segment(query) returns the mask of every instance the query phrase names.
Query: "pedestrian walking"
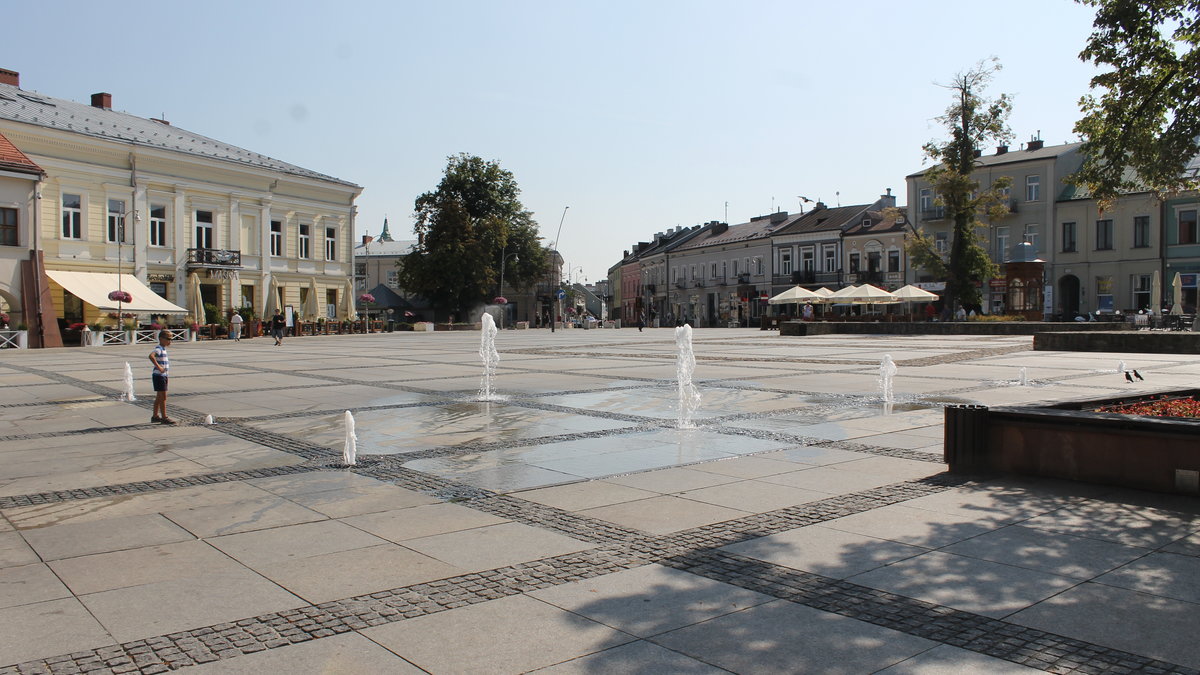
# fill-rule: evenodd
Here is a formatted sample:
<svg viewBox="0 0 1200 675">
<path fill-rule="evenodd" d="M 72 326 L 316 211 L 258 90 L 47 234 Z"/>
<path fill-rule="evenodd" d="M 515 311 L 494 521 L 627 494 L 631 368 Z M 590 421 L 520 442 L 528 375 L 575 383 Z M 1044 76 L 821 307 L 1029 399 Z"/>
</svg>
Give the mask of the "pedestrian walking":
<svg viewBox="0 0 1200 675">
<path fill-rule="evenodd" d="M 149 354 L 149 359 L 153 365 L 152 376 L 152 383 L 155 394 L 151 422 L 169 425 L 174 425 L 175 421 L 168 417 L 166 411 L 166 402 L 168 387 L 169 367 L 169 358 L 167 350 L 171 343 L 171 338 L 168 331 L 159 331 L 159 345 Z"/>
<path fill-rule="evenodd" d="M 230 338 L 236 341 L 240 341 L 240 337 L 243 324 L 243 318 L 235 309 L 232 313 L 230 321 Z"/>
<path fill-rule="evenodd" d="M 278 346 L 282 344 L 284 334 L 284 330 L 286 326 L 286 321 L 281 311 L 277 310 L 272 318 L 271 323 L 272 334 L 275 339 L 275 345 Z"/>
</svg>

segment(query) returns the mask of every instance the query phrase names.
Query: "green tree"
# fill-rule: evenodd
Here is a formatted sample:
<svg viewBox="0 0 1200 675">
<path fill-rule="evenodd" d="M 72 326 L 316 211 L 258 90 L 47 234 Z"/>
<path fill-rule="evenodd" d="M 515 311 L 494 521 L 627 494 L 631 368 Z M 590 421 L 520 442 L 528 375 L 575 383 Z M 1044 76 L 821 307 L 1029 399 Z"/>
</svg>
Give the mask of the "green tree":
<svg viewBox="0 0 1200 675">
<path fill-rule="evenodd" d="M 1083 115 L 1074 129 L 1084 139 L 1082 167 L 1070 180 L 1086 189 L 1103 203 L 1111 203 L 1120 193 L 1150 189 L 1165 193 L 1200 187 L 1195 170 L 1188 173 L 1187 166 L 1200 149 L 1200 48 L 1200 0 L 1078 0 L 1084 4 L 1098 8 L 1092 33 L 1079 57 L 1105 70 L 1091 79 L 1091 89 L 1100 91 L 1098 96 L 1087 94 L 1079 101 Z"/>
<path fill-rule="evenodd" d="M 983 98 L 983 91 L 1001 66 L 993 59 L 978 63 L 968 71 L 958 74 L 950 84 L 944 86 L 953 93 L 953 102 L 937 120 L 951 134 L 948 140 L 929 142 L 923 147 L 927 157 L 937 164 L 924 174 L 937 195 L 937 204 L 943 207 L 953 227 L 948 257 L 944 257 L 935 250 L 931 236 L 919 230 L 907 245 L 907 251 L 915 264 L 946 280 L 948 298 L 957 306 L 981 305 L 982 298 L 978 283 L 998 274 L 999 270 L 980 243 L 977 231 L 980 212 L 999 219 L 1006 213 L 1004 195 L 1011 182 L 1008 178 L 997 179 L 987 190 L 980 191 L 978 181 L 972 177 L 976 164 L 976 149 L 995 142 L 1005 143 L 1013 136 L 1006 123 L 1011 110 L 1011 98 L 1005 93 L 994 99 Z"/>
<path fill-rule="evenodd" d="M 463 153 L 449 157 L 443 177 L 436 189 L 422 194 L 415 201 L 415 231 L 420 242 L 414 251 L 399 261 L 399 282 L 404 288 L 428 299 L 437 307 L 463 313 L 491 300 L 499 290 L 500 272 L 503 263 L 505 284 L 516 288 L 528 287 L 548 272 L 548 254 L 539 242 L 537 225 L 519 200 L 520 191 L 512 174 L 497 163 Z"/>
</svg>

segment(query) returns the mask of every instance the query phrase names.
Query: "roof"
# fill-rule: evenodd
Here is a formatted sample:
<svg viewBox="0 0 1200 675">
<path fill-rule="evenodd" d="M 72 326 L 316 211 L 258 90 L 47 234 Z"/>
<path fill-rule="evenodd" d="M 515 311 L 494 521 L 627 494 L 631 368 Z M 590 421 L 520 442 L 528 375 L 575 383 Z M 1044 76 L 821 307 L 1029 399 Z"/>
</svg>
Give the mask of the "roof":
<svg viewBox="0 0 1200 675">
<path fill-rule="evenodd" d="M 730 226 L 726 229 L 720 231 L 716 228 L 709 228 L 700 235 L 679 246 L 677 250 L 687 250 L 729 244 L 763 238 L 785 226 L 796 216 L 790 216 L 785 212 L 781 212 L 782 218 L 757 218 L 749 222 Z"/>
<path fill-rule="evenodd" d="M 415 250 L 418 245 L 418 240 L 390 240 L 385 241 L 377 239 L 365 244 L 361 243 L 354 247 L 354 256 L 372 257 L 404 256 Z"/>
<path fill-rule="evenodd" d="M 0 119 L 115 141 L 214 159 L 357 188 L 355 184 L 257 153 L 168 124 L 117 111 L 68 100 L 54 98 L 6 84 L 0 84 Z"/>
<path fill-rule="evenodd" d="M 4 135 L 0 133 L 0 169 L 9 170 L 40 175 L 44 174 L 43 170 L 20 150 L 13 145 Z"/>
<path fill-rule="evenodd" d="M 811 210 L 786 223 L 784 228 L 777 230 L 774 234 L 797 234 L 826 231 L 839 231 L 853 220 L 857 218 L 869 208 L 869 204 L 830 208 L 822 206 Z"/>
<path fill-rule="evenodd" d="M 887 217 L 880 211 L 870 210 L 866 212 L 870 220 L 869 224 L 863 225 L 861 221 L 852 224 L 843 231 L 843 236 L 863 236 L 885 234 L 893 232 L 903 231 L 906 227 L 906 221 L 903 215 Z"/>
<path fill-rule="evenodd" d="M 1004 153 L 980 156 L 975 159 L 975 168 L 980 168 L 1054 158 L 1061 155 L 1076 151 L 1083 145 L 1077 142 L 1057 145 L 1047 146 L 1034 150 L 1010 150 Z M 934 167 L 931 166 L 908 175 L 908 178 L 922 176 Z"/>
</svg>

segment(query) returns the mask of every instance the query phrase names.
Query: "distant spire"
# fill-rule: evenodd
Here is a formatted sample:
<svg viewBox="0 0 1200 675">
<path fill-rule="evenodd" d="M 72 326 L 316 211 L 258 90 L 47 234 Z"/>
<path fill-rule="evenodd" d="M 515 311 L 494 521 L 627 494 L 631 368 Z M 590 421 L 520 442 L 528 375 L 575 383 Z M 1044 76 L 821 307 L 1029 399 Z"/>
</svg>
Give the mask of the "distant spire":
<svg viewBox="0 0 1200 675">
<path fill-rule="evenodd" d="M 383 226 L 382 231 L 379 237 L 379 241 L 384 241 L 389 242 L 393 241 L 388 229 L 388 221 L 386 215 Z"/>
</svg>

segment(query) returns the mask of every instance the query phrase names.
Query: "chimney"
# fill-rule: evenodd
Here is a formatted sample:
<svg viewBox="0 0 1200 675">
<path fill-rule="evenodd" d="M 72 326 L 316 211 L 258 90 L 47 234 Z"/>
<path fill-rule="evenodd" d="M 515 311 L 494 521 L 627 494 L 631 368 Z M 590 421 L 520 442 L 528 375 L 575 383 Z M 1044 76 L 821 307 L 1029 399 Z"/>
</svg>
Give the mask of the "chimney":
<svg viewBox="0 0 1200 675">
<path fill-rule="evenodd" d="M 892 193 L 891 188 L 887 188 L 885 194 L 881 195 L 879 200 L 883 208 L 896 207 L 896 197 Z"/>
<path fill-rule="evenodd" d="M 1040 131 L 1039 129 L 1036 137 L 1032 137 L 1027 147 L 1027 151 L 1033 151 L 1042 149 L 1044 144 L 1040 136 Z"/>
<path fill-rule="evenodd" d="M 365 234 L 362 237 L 362 243 L 364 246 L 372 242 L 373 241 L 373 237 L 371 235 Z"/>
<path fill-rule="evenodd" d="M 158 123 L 166 126 L 170 126 L 171 124 L 170 122 L 164 119 L 154 118 L 150 118 L 149 117 L 150 121 Z"/>
<path fill-rule="evenodd" d="M 19 72 L 0 68 L 0 84 L 10 85 L 19 88 Z"/>
<path fill-rule="evenodd" d="M 111 110 L 112 106 L 112 94 L 104 92 L 91 94 L 91 106 L 102 109 Z"/>
<path fill-rule="evenodd" d="M 974 158 L 980 158 L 982 154 L 982 150 L 978 149 L 977 149 L 975 150 L 974 151 Z"/>
<path fill-rule="evenodd" d="M 997 146 L 996 151 L 996 156 L 1002 155 L 1007 153 L 1009 149 L 1008 145 L 1004 144 L 1006 145 L 1001 145 Z"/>
</svg>

